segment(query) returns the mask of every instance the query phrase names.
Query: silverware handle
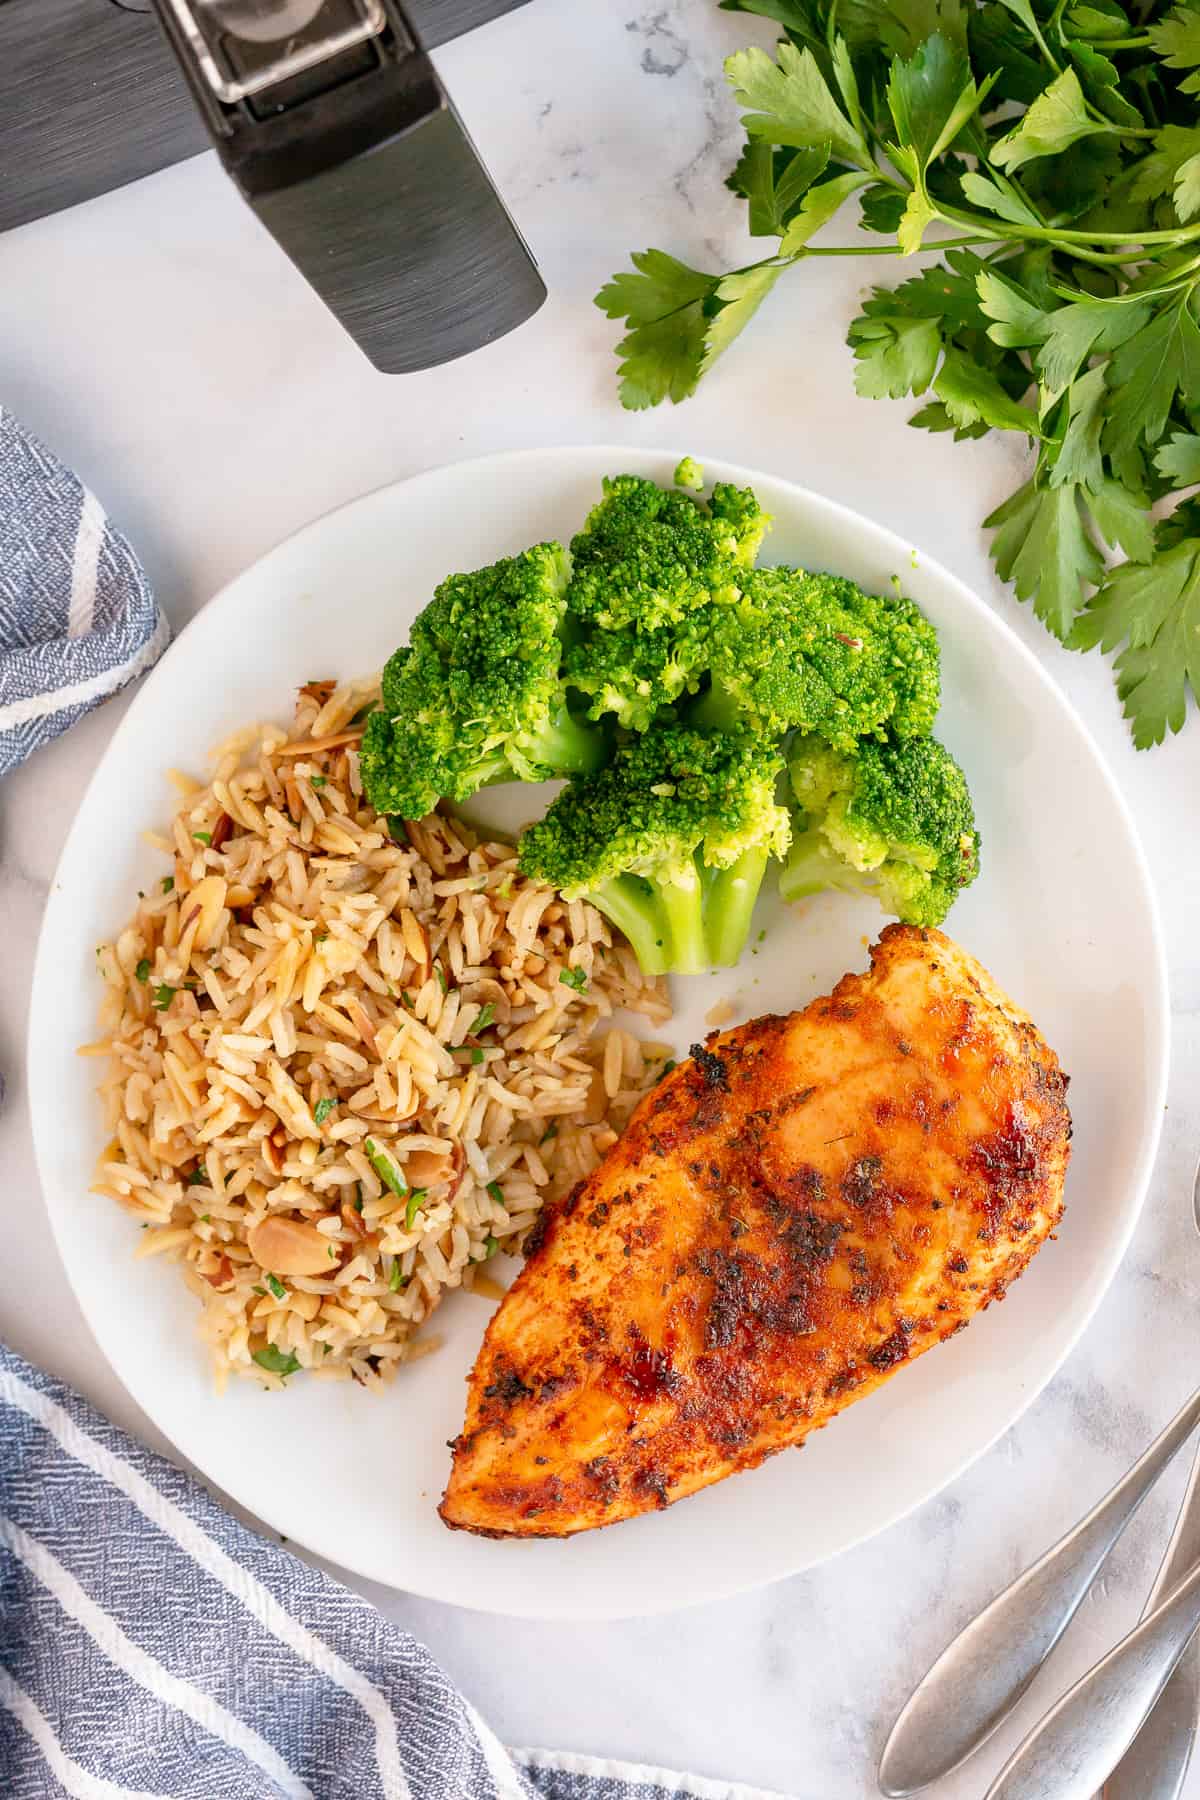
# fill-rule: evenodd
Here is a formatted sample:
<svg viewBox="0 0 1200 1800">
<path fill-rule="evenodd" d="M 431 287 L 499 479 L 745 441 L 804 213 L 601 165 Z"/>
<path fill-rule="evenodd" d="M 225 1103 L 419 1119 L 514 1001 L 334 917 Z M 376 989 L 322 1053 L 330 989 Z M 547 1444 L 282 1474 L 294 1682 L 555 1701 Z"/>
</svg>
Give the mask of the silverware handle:
<svg viewBox="0 0 1200 1800">
<path fill-rule="evenodd" d="M 1135 1737 L 1200 1623 L 1200 1568 L 1199 1564 L 1162 1604 L 1073 1686 L 1024 1740 L 987 1792 L 985 1800 L 1091 1800 Z"/>
<path fill-rule="evenodd" d="M 1147 1720 L 1105 1785 L 1103 1800 L 1180 1800 L 1200 1718 L 1200 1636 L 1188 1645 Z M 1200 1559 L 1200 1451 L 1198 1447 L 1171 1539 L 1145 1607 L 1144 1616 L 1152 1612 Z"/>
<path fill-rule="evenodd" d="M 914 1793 L 951 1772 L 987 1740 L 1021 1698 L 1071 1620 L 1108 1553 L 1155 1482 L 1200 1421 L 1200 1390 L 1196 1391 L 1139 1460 L 1082 1521 L 986 1607 L 941 1654 L 912 1695 L 894 1725 L 879 1764 L 879 1786 L 891 1800 Z"/>
</svg>

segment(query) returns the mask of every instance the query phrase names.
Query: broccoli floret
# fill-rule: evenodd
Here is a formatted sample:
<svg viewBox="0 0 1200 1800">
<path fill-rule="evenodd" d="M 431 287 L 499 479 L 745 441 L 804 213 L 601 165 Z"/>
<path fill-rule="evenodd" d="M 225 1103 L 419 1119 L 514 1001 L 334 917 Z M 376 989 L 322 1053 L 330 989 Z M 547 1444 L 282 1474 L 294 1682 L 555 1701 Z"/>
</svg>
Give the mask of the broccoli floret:
<svg viewBox="0 0 1200 1800">
<path fill-rule="evenodd" d="M 679 621 L 695 609 L 738 599 L 744 573 L 753 563 L 769 520 L 750 491 L 718 483 L 708 503 L 634 475 L 620 475 L 604 481 L 604 495 L 571 545 L 574 570 L 568 593 L 568 606 L 575 617 L 605 629 L 653 629 Z"/>
<path fill-rule="evenodd" d="M 462 802 L 489 782 L 515 779 L 533 781 L 597 769 L 608 752 L 603 732 L 571 711 L 561 673 L 562 633 L 565 618 L 566 558 L 560 545 L 548 542 L 475 572 L 448 577 L 412 626 L 409 645 L 397 651 L 384 670 L 381 705 L 367 720 L 360 757 L 364 790 L 377 811 L 420 819 L 442 798 Z"/>
<path fill-rule="evenodd" d="M 709 643 L 706 661 L 713 683 L 689 712 L 689 722 L 711 729 L 739 725 L 778 735 L 788 731 L 816 732 L 836 747 L 849 749 L 863 736 L 880 733 L 885 725 L 899 738 L 927 733 L 940 700 L 937 634 L 912 602 L 897 596 L 872 596 L 844 578 L 781 567 L 748 571 L 741 600 L 708 614 Z"/>
<path fill-rule="evenodd" d="M 567 898 L 587 897 L 625 933 L 646 973 L 695 973 L 736 962 L 743 948 L 768 859 L 786 851 L 790 827 L 787 809 L 776 803 L 775 792 L 782 761 L 774 745 L 743 734 L 711 738 L 670 724 L 656 727 L 622 747 L 608 767 L 570 783 L 540 822 L 528 827 L 521 840 L 518 859 L 525 874 L 558 887 Z"/>
<path fill-rule="evenodd" d="M 869 892 L 890 913 L 906 923 L 923 926 L 940 925 L 959 893 L 975 879 L 979 865 L 979 837 L 965 775 L 952 756 L 937 740 L 929 737 L 893 742 L 863 742 L 854 753 L 842 753 L 813 740 L 801 743 L 789 762 L 789 775 L 798 805 L 791 848 L 780 876 L 780 894 L 789 901 L 829 888 Z"/>
<path fill-rule="evenodd" d="M 699 492 L 703 490 L 704 476 L 703 466 L 689 456 L 682 458 L 675 470 L 673 478 L 675 486 Z"/>
<path fill-rule="evenodd" d="M 707 614 L 694 611 L 676 625 L 664 625 L 654 630 L 609 631 L 586 626 L 564 654 L 564 679 L 587 698 L 587 717 L 597 720 L 610 714 L 626 729 L 643 732 L 685 692 L 695 692 L 707 666 L 708 652 Z"/>
</svg>

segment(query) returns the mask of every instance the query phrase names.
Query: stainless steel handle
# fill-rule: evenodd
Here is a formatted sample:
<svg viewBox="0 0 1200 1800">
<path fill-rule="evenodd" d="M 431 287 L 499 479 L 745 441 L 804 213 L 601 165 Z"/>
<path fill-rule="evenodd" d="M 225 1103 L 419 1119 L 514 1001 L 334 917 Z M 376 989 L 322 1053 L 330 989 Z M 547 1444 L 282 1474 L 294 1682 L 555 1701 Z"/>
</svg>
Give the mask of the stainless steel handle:
<svg viewBox="0 0 1200 1800">
<path fill-rule="evenodd" d="M 1191 1641 L 1139 1734 L 1106 1783 L 1103 1800 L 1180 1800 L 1200 1720 L 1200 1636 Z M 1198 1448 L 1173 1532 L 1142 1616 L 1149 1615 L 1200 1559 L 1200 1452 Z M 1193 1217 L 1200 1232 L 1200 1163 L 1193 1179 L 1192 1202 Z"/>
<path fill-rule="evenodd" d="M 1200 1421 L 1200 1390 L 1194 1393 L 1142 1457 L 1081 1522 L 983 1610 L 943 1652 L 920 1683 L 896 1721 L 881 1758 L 878 1781 L 884 1794 L 893 1798 L 913 1794 L 956 1768 L 987 1740 L 1016 1705 L 1059 1640 L 1112 1547 L 1155 1482 Z"/>
<path fill-rule="evenodd" d="M 1200 1717 L 1200 1638 L 1192 1638 L 1148 1718 L 1105 1785 L 1103 1800 L 1180 1800 Z M 1198 1448 L 1172 1537 L 1145 1609 L 1145 1617 L 1177 1586 L 1192 1566 L 1200 1563 L 1200 1452 Z"/>
<path fill-rule="evenodd" d="M 1198 1565 L 1161 1605 L 1076 1683 L 1025 1739 L 988 1790 L 984 1800 L 1092 1800 L 1138 1732 L 1200 1623 L 1200 1569 Z"/>
</svg>

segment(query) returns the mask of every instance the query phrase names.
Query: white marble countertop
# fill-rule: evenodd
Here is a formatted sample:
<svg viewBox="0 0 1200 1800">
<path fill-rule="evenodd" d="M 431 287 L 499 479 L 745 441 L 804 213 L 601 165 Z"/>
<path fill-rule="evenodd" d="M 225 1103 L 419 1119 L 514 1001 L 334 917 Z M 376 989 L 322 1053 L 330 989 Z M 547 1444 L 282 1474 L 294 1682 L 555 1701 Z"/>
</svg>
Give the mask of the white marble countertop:
<svg viewBox="0 0 1200 1800">
<path fill-rule="evenodd" d="M 1200 1142 L 1200 933 L 1200 721 L 1167 748 L 1139 757 L 1131 749 L 1103 661 L 1061 651 L 992 575 L 977 522 L 1013 486 L 1018 444 L 962 446 L 906 428 L 907 407 L 856 400 L 843 336 L 860 286 L 896 266 L 833 258 L 792 274 L 688 407 L 625 415 L 615 400 L 610 328 L 590 298 L 631 249 L 654 243 L 699 260 L 744 258 L 736 206 L 721 185 L 737 136 L 719 65 L 726 51 L 770 31 L 701 0 L 597 0 L 588 8 L 538 0 L 438 58 L 466 119 L 538 257 L 552 297 L 522 330 L 460 364 L 402 380 L 380 377 L 363 361 L 206 157 L 0 240 L 0 397 L 86 478 L 138 547 L 176 626 L 228 579 L 296 526 L 357 493 L 431 465 L 501 448 L 583 440 L 685 447 L 781 472 L 858 508 L 923 546 L 989 599 L 1039 655 L 1088 722 L 1135 811 L 1158 887 L 1171 959 L 1175 1060 L 1164 1146 L 1143 1221 L 1124 1266 L 1081 1346 L 1015 1430 L 951 1489 L 881 1537 L 823 1569 L 735 1601 L 640 1623 L 550 1627 L 468 1614 L 377 1589 L 371 1597 L 429 1644 L 506 1740 L 617 1755 L 776 1788 L 805 1800 L 868 1800 L 882 1735 L 913 1682 L 952 1632 L 1118 1475 L 1199 1378 L 1200 1248 L 1188 1220 L 1187 1189 Z M 37 756 L 0 789 L 0 1063 L 10 1082 L 0 1126 L 0 1187 L 9 1222 L 0 1270 L 0 1330 L 19 1350 L 73 1381 L 119 1421 L 156 1440 L 99 1357 L 65 1283 L 38 1195 L 22 1087 L 22 1050 L 34 940 L 54 862 L 85 781 L 123 709 L 117 699 Z M 1023 1724 L 1136 1617 L 1170 1525 L 1179 1469 L 1136 1523 L 1017 1722 Z M 1018 1733 L 1015 1726 L 933 1800 L 977 1797 Z M 1052 929 L 1031 896 L 1030 930 Z"/>
</svg>

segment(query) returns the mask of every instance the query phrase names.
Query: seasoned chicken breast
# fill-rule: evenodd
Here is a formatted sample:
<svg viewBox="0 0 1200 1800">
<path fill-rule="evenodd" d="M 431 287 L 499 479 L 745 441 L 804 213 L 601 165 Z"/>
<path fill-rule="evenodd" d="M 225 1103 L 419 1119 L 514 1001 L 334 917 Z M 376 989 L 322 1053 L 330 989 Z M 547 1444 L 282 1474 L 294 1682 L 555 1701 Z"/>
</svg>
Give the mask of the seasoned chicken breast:
<svg viewBox="0 0 1200 1800">
<path fill-rule="evenodd" d="M 1037 1030 L 975 960 L 941 933 L 891 925 L 872 950 L 871 966 L 795 1015 L 763 1017 L 710 1039 L 645 1099 L 600 1167 L 546 1218 L 522 1272 L 490 1323 L 470 1381 L 466 1417 L 440 1513 L 447 1525 L 493 1536 L 565 1536 L 665 1506 L 803 1439 L 1002 1296 L 1061 1218 L 1070 1133 L 1065 1074 Z"/>
</svg>

